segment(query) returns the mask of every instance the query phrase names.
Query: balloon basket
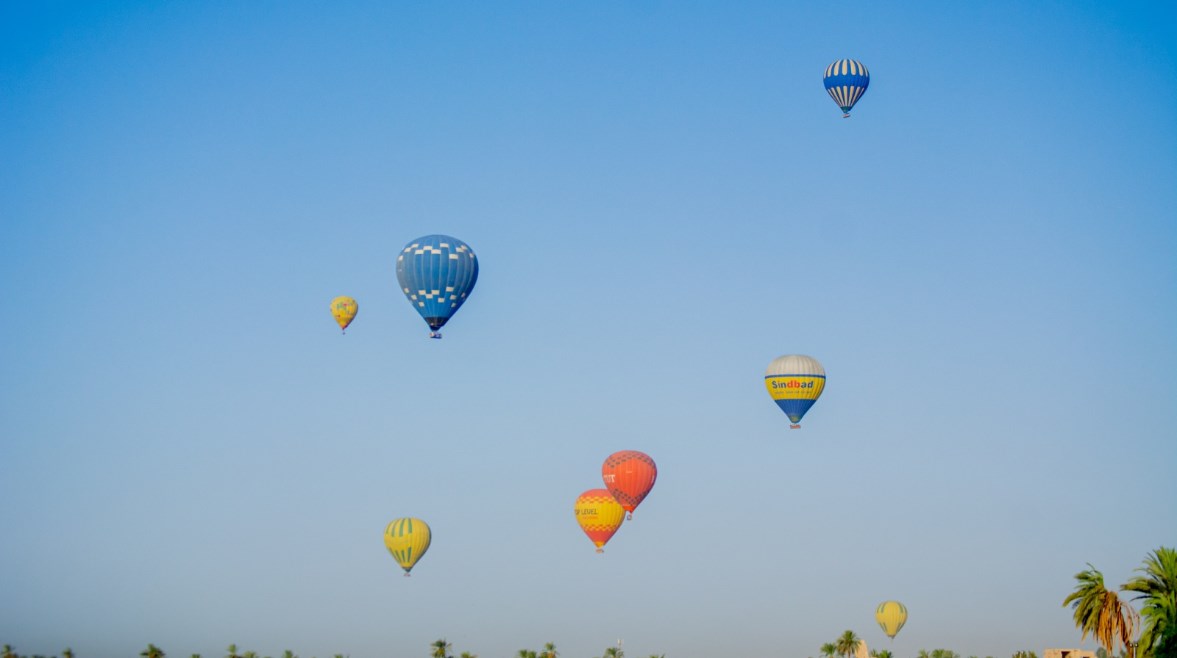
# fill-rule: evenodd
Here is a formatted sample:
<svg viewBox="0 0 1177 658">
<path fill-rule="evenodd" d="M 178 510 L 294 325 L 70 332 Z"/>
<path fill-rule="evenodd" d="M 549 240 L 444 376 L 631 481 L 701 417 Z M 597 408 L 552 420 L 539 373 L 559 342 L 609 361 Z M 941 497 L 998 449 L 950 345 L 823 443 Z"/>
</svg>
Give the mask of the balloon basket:
<svg viewBox="0 0 1177 658">
<path fill-rule="evenodd" d="M 403 575 L 403 577 L 409 577 L 412 575 L 408 572 L 405 572 Z"/>
<path fill-rule="evenodd" d="M 433 339 L 441 339 L 442 335 L 438 332 L 430 332 L 429 338 Z"/>
<path fill-rule="evenodd" d="M 846 119 L 850 118 L 850 114 L 846 113 L 844 113 L 842 118 Z"/>
<path fill-rule="evenodd" d="M 632 520 L 633 516 L 633 513 L 628 511 L 626 519 L 628 520 Z"/>
<path fill-rule="evenodd" d="M 790 429 L 799 429 L 801 426 L 798 424 L 791 424 L 790 427 Z"/>
<path fill-rule="evenodd" d="M 598 553 L 602 553 L 604 552 L 602 547 L 597 547 L 595 552 Z"/>
</svg>

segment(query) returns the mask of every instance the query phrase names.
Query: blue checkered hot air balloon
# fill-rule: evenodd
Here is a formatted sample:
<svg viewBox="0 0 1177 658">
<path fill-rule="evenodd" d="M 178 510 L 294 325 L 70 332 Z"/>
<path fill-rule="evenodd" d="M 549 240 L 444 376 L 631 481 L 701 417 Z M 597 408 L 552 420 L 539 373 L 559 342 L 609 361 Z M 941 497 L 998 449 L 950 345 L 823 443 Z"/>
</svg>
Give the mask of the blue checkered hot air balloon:
<svg viewBox="0 0 1177 658">
<path fill-rule="evenodd" d="M 410 303 L 431 328 L 430 338 L 441 338 L 439 330 L 465 302 L 476 283 L 479 269 L 477 259 L 471 248 L 461 240 L 445 235 L 429 235 L 414 240 L 407 244 L 397 258 L 396 275 L 402 291 Z"/>
<path fill-rule="evenodd" d="M 831 97 L 842 110 L 844 118 L 848 118 L 850 111 L 862 96 L 868 87 L 870 78 L 867 68 L 855 59 L 842 59 L 834 62 L 826 69 L 824 79 L 824 86 Z"/>
</svg>

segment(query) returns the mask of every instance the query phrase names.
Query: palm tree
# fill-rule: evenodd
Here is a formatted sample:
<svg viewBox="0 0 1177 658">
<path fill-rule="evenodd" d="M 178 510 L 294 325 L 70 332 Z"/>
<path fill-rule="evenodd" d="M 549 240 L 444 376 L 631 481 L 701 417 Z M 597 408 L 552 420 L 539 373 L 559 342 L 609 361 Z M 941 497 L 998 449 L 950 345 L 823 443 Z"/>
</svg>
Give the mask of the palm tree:
<svg viewBox="0 0 1177 658">
<path fill-rule="evenodd" d="M 225 658 L 242 658 L 237 653 L 237 648 L 235 644 L 230 644 L 227 648 L 228 653 Z"/>
<path fill-rule="evenodd" d="M 1141 616 L 1146 623 L 1139 641 L 1140 658 L 1149 658 L 1165 656 L 1177 656 L 1177 550 L 1162 546 L 1146 557 L 1144 566 L 1135 570 L 1142 573 L 1122 586 L 1121 590 L 1136 592 L 1134 599 L 1143 602 Z"/>
<path fill-rule="evenodd" d="M 544 645 L 544 650 L 538 654 L 538 658 L 558 658 L 558 654 L 555 646 L 553 642 L 549 642 Z"/>
<path fill-rule="evenodd" d="M 460 658 L 478 658 L 477 654 L 473 654 L 467 651 L 465 651 L 460 654 Z"/>
<path fill-rule="evenodd" d="M 893 654 L 890 650 L 882 649 L 884 650 L 873 651 L 872 654 L 877 658 L 893 658 Z"/>
<path fill-rule="evenodd" d="M 147 648 L 139 654 L 142 658 L 165 658 L 166 655 L 164 651 L 153 644 L 149 644 Z"/>
<path fill-rule="evenodd" d="M 10 645 L 6 644 L 2 646 L 2 653 L 0 653 L 0 658 L 18 658 L 18 657 L 13 648 Z"/>
<path fill-rule="evenodd" d="M 293 652 L 289 650 L 285 650 L 283 653 L 283 658 L 297 658 L 297 657 Z"/>
<path fill-rule="evenodd" d="M 836 652 L 840 655 L 846 658 L 853 658 L 857 651 L 861 639 L 851 630 L 846 630 L 835 642 Z"/>
<path fill-rule="evenodd" d="M 624 658 L 624 652 L 620 646 L 615 647 L 610 647 L 605 650 L 604 651 L 602 658 Z"/>
<path fill-rule="evenodd" d="M 537 658 L 537 652 L 525 649 L 520 649 L 517 654 L 517 658 Z"/>
<path fill-rule="evenodd" d="M 449 653 L 452 645 L 443 638 L 436 641 L 430 645 L 433 649 L 431 656 L 433 658 L 453 658 Z"/>
<path fill-rule="evenodd" d="M 63 650 L 62 654 L 62 658 L 75 658 L 74 651 L 73 653 L 72 649 L 67 647 L 67 648 Z"/>
<path fill-rule="evenodd" d="M 1128 647 L 1131 654 L 1133 631 L 1139 620 L 1139 615 L 1132 607 L 1120 599 L 1116 592 L 1105 587 L 1102 573 L 1088 563 L 1089 569 L 1076 574 L 1077 585 L 1074 591 L 1063 600 L 1063 608 L 1071 604 L 1076 627 L 1082 631 L 1081 641 L 1090 633 L 1097 642 L 1106 648 L 1109 653 L 1115 653 L 1115 644 L 1120 643 Z"/>
<path fill-rule="evenodd" d="M 826 643 L 821 646 L 820 651 L 822 655 L 826 658 L 833 658 L 838 653 L 836 645 L 832 643 Z"/>
</svg>

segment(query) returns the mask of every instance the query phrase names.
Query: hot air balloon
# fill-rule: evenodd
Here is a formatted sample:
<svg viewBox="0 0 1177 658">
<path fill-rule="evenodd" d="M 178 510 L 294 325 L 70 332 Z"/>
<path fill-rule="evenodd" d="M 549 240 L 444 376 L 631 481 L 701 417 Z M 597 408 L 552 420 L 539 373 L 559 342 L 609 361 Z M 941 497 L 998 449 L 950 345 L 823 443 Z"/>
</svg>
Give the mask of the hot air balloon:
<svg viewBox="0 0 1177 658">
<path fill-rule="evenodd" d="M 849 112 L 862 96 L 868 87 L 870 78 L 867 68 L 855 59 L 842 59 L 834 62 L 826 69 L 824 79 L 824 86 L 831 97 L 842 110 L 844 118 L 849 118 Z"/>
<path fill-rule="evenodd" d="M 402 291 L 431 329 L 430 338 L 441 338 L 439 331 L 466 300 L 473 289 L 477 280 L 479 267 L 476 256 L 469 246 L 460 240 L 444 235 L 429 235 L 414 240 L 406 245 L 397 259 L 396 274 Z"/>
<path fill-rule="evenodd" d="M 615 500 L 629 513 L 628 518 L 632 520 L 632 513 L 650 492 L 657 478 L 657 470 L 654 460 L 642 452 L 627 450 L 613 453 L 605 460 L 602 467 L 602 477 L 606 487 Z"/>
<path fill-rule="evenodd" d="M 411 570 L 418 561 L 427 551 L 431 543 L 431 532 L 429 526 L 422 520 L 415 518 L 400 518 L 390 522 L 384 533 L 384 544 L 392 556 L 405 571 L 405 576 L 409 576 Z"/>
<path fill-rule="evenodd" d="M 799 428 L 801 419 L 820 396 L 824 388 L 826 376 L 822 365 L 814 358 L 803 355 L 786 355 L 774 359 L 769 365 L 765 374 L 765 386 L 771 397 L 792 422 L 790 427 L 794 429 Z"/>
<path fill-rule="evenodd" d="M 346 329 L 355 317 L 358 310 L 358 304 L 354 298 L 346 296 L 338 296 L 332 300 L 330 307 L 331 312 L 334 318 L 344 333 Z"/>
<path fill-rule="evenodd" d="M 624 521 L 625 511 L 606 489 L 592 489 L 584 492 L 577 498 L 574 509 L 577 521 L 585 533 L 594 544 L 598 553 L 603 553 L 603 547 L 617 531 Z"/>
<path fill-rule="evenodd" d="M 893 639 L 903 626 L 907 618 L 907 611 L 904 605 L 897 601 L 887 601 L 880 604 L 876 610 L 876 620 L 887 636 Z"/>
</svg>

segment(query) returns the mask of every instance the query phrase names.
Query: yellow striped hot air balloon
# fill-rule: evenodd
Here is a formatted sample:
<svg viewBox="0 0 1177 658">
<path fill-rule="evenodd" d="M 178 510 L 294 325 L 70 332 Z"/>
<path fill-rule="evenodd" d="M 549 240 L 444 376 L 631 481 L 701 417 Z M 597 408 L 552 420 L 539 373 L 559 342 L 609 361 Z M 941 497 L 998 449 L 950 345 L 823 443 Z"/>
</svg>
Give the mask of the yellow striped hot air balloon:
<svg viewBox="0 0 1177 658">
<path fill-rule="evenodd" d="M 878 605 L 876 612 L 876 620 L 887 636 L 893 639 L 903 626 L 907 618 L 907 611 L 904 605 L 897 601 L 886 601 Z"/>
<path fill-rule="evenodd" d="M 429 548 L 431 541 L 431 532 L 429 526 L 422 520 L 415 518 L 399 518 L 389 523 L 384 533 L 384 542 L 387 549 L 393 557 L 405 571 L 405 576 L 409 576 L 409 572 Z"/>
</svg>

